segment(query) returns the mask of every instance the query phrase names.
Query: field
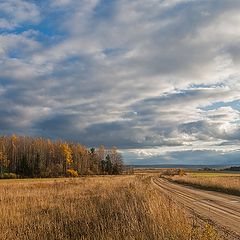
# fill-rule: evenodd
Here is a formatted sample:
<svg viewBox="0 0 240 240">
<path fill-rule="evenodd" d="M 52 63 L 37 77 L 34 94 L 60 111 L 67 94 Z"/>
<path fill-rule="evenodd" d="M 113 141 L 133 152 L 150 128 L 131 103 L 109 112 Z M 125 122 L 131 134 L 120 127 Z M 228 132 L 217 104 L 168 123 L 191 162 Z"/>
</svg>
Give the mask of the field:
<svg viewBox="0 0 240 240">
<path fill-rule="evenodd" d="M 205 189 L 210 190 L 222 192 L 235 195 L 240 196 L 240 175 L 239 173 L 235 173 L 213 172 L 191 172 L 189 173 L 188 173 L 184 176 L 177 176 L 171 177 L 172 180 L 179 183 L 184 184 L 190 185 L 196 187 Z"/>
<path fill-rule="evenodd" d="M 56 239 L 60 240 L 67 239 L 142 239 L 182 239 L 200 239 L 204 240 L 219 239 L 215 230 L 208 224 L 201 225 L 194 216 L 191 219 L 181 206 L 176 205 L 172 200 L 163 196 L 151 183 L 151 178 L 148 176 L 120 176 L 88 177 L 72 179 L 12 180 L 6 180 L 0 181 L 0 240 L 11 239 L 29 239 L 33 240 L 42 239 Z"/>
</svg>

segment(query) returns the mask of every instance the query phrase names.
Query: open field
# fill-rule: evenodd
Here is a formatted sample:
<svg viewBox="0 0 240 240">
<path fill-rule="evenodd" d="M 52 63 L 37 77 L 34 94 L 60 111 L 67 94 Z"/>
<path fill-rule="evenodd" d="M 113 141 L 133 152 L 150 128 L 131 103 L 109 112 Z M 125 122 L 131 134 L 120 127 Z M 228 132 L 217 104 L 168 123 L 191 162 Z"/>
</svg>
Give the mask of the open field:
<svg viewBox="0 0 240 240">
<path fill-rule="evenodd" d="M 190 169 L 186 169 L 182 171 L 187 173 L 183 176 L 175 175 L 178 169 L 163 169 L 159 168 L 145 169 L 134 169 L 134 173 L 137 175 L 152 175 L 165 177 L 174 182 L 191 186 L 198 188 L 209 190 L 222 192 L 235 195 L 240 196 L 240 172 L 234 172 L 212 171 L 213 172 L 207 171 L 201 171 Z"/>
<path fill-rule="evenodd" d="M 170 179 L 178 183 L 185 184 L 204 189 L 209 190 L 217 191 L 235 195 L 240 196 L 240 174 L 238 173 L 210 172 L 191 172 L 184 176 L 174 176 Z"/>
<path fill-rule="evenodd" d="M 0 240 L 11 239 L 57 239 L 61 240 L 66 239 L 155 239 L 200 239 L 204 240 L 215 239 L 219 239 L 215 230 L 208 224 L 202 227 L 197 224 L 195 219 L 189 217 L 182 207 L 179 206 L 168 198 L 162 195 L 161 192 L 152 185 L 150 177 L 132 176 L 107 176 L 103 177 L 89 177 L 73 179 L 21 180 L 0 181 Z"/>
<path fill-rule="evenodd" d="M 141 175 L 152 174 L 150 175 L 155 174 L 160 174 L 163 170 L 164 169 L 156 168 L 134 168 L 134 174 Z"/>
</svg>

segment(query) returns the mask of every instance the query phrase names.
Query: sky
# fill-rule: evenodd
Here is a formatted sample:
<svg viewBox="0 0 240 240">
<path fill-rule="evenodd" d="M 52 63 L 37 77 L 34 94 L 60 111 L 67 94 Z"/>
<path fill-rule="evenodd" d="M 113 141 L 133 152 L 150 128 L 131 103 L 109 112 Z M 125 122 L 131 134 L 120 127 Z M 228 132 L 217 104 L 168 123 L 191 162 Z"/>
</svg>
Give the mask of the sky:
<svg viewBox="0 0 240 240">
<path fill-rule="evenodd" d="M 0 135 L 14 134 L 36 136 L 80 142 L 88 147 L 103 144 L 108 147 L 117 146 L 123 155 L 125 162 L 129 164 L 240 164 L 240 0 L 78 0 L 0 0 Z"/>
</svg>

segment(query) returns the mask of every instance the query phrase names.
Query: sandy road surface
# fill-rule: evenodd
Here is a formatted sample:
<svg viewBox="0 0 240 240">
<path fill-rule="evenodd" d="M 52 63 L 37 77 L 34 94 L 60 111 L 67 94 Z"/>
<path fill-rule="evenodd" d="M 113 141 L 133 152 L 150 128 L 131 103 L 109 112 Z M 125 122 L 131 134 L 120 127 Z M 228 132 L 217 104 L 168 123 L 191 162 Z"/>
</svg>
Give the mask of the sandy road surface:
<svg viewBox="0 0 240 240">
<path fill-rule="evenodd" d="M 188 208 L 192 210 L 202 217 L 211 220 L 219 226 L 220 226 L 231 232 L 230 235 L 235 239 L 240 239 L 240 197 L 225 194 L 211 191 L 201 190 L 190 187 L 183 186 L 160 178 L 153 178 L 153 183 L 159 187 L 160 187 L 162 191 L 169 195 L 174 199 L 179 202 L 183 204 Z"/>
</svg>

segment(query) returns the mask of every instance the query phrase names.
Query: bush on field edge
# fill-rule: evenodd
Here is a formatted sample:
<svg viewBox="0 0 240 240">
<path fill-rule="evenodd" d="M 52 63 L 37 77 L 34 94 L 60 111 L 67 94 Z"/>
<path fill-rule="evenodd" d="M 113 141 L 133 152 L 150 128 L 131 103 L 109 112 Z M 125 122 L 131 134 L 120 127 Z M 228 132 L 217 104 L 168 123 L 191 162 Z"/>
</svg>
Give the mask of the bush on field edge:
<svg viewBox="0 0 240 240">
<path fill-rule="evenodd" d="M 18 175 L 14 173 L 4 173 L 0 175 L 0 179 L 14 179 L 18 178 Z"/>
</svg>

